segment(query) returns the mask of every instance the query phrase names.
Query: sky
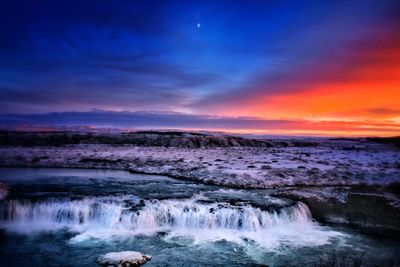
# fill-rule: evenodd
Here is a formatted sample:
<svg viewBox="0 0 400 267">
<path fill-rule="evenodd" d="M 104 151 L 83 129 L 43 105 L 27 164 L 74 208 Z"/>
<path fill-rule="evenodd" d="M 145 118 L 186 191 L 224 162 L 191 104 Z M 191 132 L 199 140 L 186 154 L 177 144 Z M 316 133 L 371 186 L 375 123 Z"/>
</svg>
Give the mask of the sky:
<svg viewBox="0 0 400 267">
<path fill-rule="evenodd" d="M 400 135 L 400 0 L 307 1 L 263 0 L 166 1 L 147 0 L 123 1 L 96 0 L 24 1 L 16 0 L 0 2 L 0 127 L 22 127 L 29 125 L 109 127 L 139 129 L 198 129 L 245 133 L 300 135 L 359 136 L 387 136 Z"/>
</svg>

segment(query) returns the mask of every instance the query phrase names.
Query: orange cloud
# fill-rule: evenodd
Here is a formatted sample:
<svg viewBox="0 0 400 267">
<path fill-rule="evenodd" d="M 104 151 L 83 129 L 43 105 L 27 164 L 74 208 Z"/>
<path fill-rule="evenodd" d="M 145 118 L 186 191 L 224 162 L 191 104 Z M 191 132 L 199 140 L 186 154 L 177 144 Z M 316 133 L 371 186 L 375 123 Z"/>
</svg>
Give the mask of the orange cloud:
<svg viewBox="0 0 400 267">
<path fill-rule="evenodd" d="M 332 56 L 319 63 L 317 67 L 302 70 L 297 68 L 298 73 L 288 76 L 287 80 L 271 83 L 267 83 L 256 90 L 254 96 L 245 101 L 231 109 L 223 111 L 224 115 L 235 116 L 243 115 L 250 116 L 256 116 L 269 119 L 285 119 L 316 122 L 327 121 L 336 121 L 333 129 L 332 124 L 327 128 L 320 124 L 313 125 L 305 123 L 290 131 L 333 132 L 352 135 L 363 135 L 372 133 L 370 125 L 371 123 L 380 128 L 376 135 L 389 135 L 400 134 L 400 37 L 389 35 L 376 40 L 355 44 L 349 47 L 349 51 L 342 53 L 336 57 Z M 345 123 L 349 121 L 358 128 L 351 130 Z M 391 124 L 391 129 L 381 126 L 387 122 Z M 274 88 L 274 94 L 268 93 L 270 88 Z"/>
</svg>

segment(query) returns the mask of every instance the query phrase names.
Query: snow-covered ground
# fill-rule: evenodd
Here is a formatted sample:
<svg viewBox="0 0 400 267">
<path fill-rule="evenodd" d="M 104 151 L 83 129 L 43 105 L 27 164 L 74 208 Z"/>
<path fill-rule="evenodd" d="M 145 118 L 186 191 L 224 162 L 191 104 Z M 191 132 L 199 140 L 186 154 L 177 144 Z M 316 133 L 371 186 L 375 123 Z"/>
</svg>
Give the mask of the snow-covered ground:
<svg viewBox="0 0 400 267">
<path fill-rule="evenodd" d="M 189 148 L 175 147 L 148 147 L 128 145 L 93 144 L 84 144 L 49 147 L 38 146 L 34 147 L 0 147 L 0 166 L 31 166 L 121 169 L 137 172 L 168 175 L 174 177 L 219 185 L 252 188 L 266 188 L 288 186 L 322 186 L 345 185 L 374 184 L 384 185 L 400 181 L 400 150 L 392 145 L 375 143 L 366 141 L 333 140 L 320 140 L 317 145 L 310 146 L 238 147 Z"/>
<path fill-rule="evenodd" d="M 309 140 L 300 140 L 300 143 L 285 141 L 283 145 L 280 140 L 266 140 L 271 146 L 258 146 L 258 143 L 249 142 L 250 146 L 231 145 L 226 142 L 214 142 L 219 146 L 193 148 L 193 142 L 185 147 L 167 147 L 163 139 L 155 146 L 148 146 L 149 140 L 145 139 L 144 145 L 104 144 L 75 144 L 51 146 L 0 146 L 0 166 L 90 168 L 112 169 L 151 174 L 158 174 L 210 184 L 240 188 L 274 188 L 266 198 L 286 198 L 306 203 L 315 217 L 321 222 L 350 224 L 368 232 L 372 228 L 379 234 L 385 231 L 399 233 L 400 207 L 399 187 L 400 181 L 400 148 L 393 145 L 377 143 L 363 139 L 345 140 L 319 139 Z M 168 146 L 181 140 L 179 136 L 174 142 L 167 142 Z M 208 140 L 205 136 L 202 144 L 208 144 Z"/>
</svg>

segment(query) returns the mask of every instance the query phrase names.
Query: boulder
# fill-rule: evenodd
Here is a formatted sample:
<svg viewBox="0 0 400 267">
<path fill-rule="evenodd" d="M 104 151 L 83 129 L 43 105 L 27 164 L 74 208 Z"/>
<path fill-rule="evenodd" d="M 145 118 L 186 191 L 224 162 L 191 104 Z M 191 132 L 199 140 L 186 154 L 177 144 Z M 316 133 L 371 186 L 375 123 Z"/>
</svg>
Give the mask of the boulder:
<svg viewBox="0 0 400 267">
<path fill-rule="evenodd" d="M 147 255 L 143 255 L 142 253 L 134 251 L 125 251 L 121 252 L 111 252 L 103 255 L 98 258 L 97 262 L 99 265 L 106 266 L 127 267 L 139 266 L 143 264 L 151 259 L 151 256 Z"/>
</svg>

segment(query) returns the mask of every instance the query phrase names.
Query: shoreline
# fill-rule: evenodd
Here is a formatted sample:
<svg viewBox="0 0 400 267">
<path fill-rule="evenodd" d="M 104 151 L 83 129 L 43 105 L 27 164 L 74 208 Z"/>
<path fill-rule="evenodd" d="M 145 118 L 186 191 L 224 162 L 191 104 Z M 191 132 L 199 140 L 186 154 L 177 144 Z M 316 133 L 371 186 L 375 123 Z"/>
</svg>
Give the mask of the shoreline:
<svg viewBox="0 0 400 267">
<path fill-rule="evenodd" d="M 192 182 L 192 183 L 208 185 L 217 186 L 228 189 L 259 190 L 277 189 L 300 188 L 366 188 L 370 187 L 387 188 L 394 186 L 399 183 L 394 181 L 394 182 L 387 184 L 332 184 L 320 185 L 304 184 L 290 185 L 278 187 L 269 187 L 265 188 L 261 187 L 245 187 L 234 185 L 224 184 L 224 185 L 213 183 L 212 182 L 208 183 L 196 180 L 192 180 L 190 177 L 182 176 L 175 176 L 171 174 L 167 173 L 154 173 L 142 171 L 138 171 L 130 169 L 117 168 L 100 166 L 87 167 L 87 166 L 82 167 L 78 166 L 39 165 L 38 165 L 0 165 L 0 169 L 3 168 L 27 168 L 42 169 L 40 168 L 49 169 L 66 169 L 89 170 L 94 170 L 117 171 L 122 171 L 134 174 L 146 175 L 163 176 L 173 179 Z"/>
<path fill-rule="evenodd" d="M 0 166 L 62 167 L 68 167 L 124 170 L 136 173 L 165 175 L 174 178 L 195 181 L 203 183 L 236 188 L 277 188 L 289 186 L 345 186 L 368 185 L 388 185 L 394 183 L 400 183 L 400 150 L 386 145 L 376 145 L 362 149 L 349 150 L 341 144 L 335 147 L 320 145 L 313 147 L 288 147 L 284 148 L 246 147 L 230 147 L 208 148 L 144 147 L 129 145 L 91 144 L 80 144 L 78 145 L 50 146 L 0 146 Z"/>
</svg>

